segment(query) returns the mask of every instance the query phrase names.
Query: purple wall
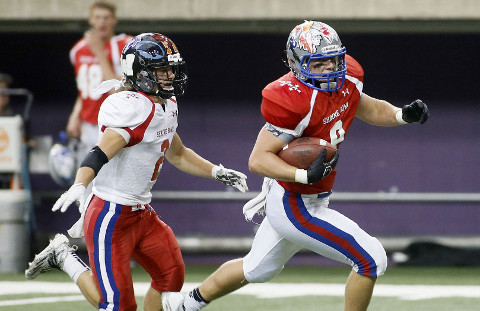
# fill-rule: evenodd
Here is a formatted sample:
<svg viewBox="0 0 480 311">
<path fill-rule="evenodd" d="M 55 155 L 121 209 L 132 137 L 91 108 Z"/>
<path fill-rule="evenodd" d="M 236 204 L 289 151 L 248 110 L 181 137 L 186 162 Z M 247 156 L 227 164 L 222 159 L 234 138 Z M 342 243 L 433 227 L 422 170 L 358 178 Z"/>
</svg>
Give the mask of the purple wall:
<svg viewBox="0 0 480 311">
<path fill-rule="evenodd" d="M 477 192 L 480 184 L 480 175 L 478 168 L 479 144 L 470 143 L 476 141 L 476 133 L 480 132 L 480 123 L 472 120 L 479 114 L 479 107 L 469 103 L 462 104 L 463 109 L 448 106 L 444 103 L 433 101 L 428 103 L 432 113 L 428 122 L 423 125 L 416 124 L 390 128 L 375 127 L 356 119 L 341 147 L 342 153 L 337 167 L 338 173 L 334 190 L 344 192 L 387 192 L 391 190 L 403 192 Z M 185 144 L 212 161 L 245 172 L 248 177 L 249 186 L 252 191 L 260 191 L 262 178 L 248 171 L 247 161 L 258 132 L 264 122 L 256 105 L 245 102 L 194 102 L 180 99 L 179 134 Z M 389 203 L 348 203 L 332 202 L 330 206 L 353 218 L 365 229 L 375 235 L 480 235 L 480 207 L 476 204 L 445 203 L 411 204 Z M 241 210 L 243 202 L 208 202 L 162 201 L 152 204 L 162 218 L 173 228 L 177 235 L 222 235 L 231 236 L 251 235 L 255 229 L 255 224 L 245 222 Z M 223 184 L 210 180 L 205 180 L 179 172 L 166 161 L 154 190 L 227 190 Z M 52 215 L 48 209 L 50 203 L 42 202 L 41 207 L 37 205 L 39 224 L 39 229 L 51 230 L 52 224 L 67 227 L 64 216 Z M 34 189 L 59 189 L 45 176 L 34 176 Z M 74 220 L 77 212 L 71 210 L 66 217 Z"/>
</svg>

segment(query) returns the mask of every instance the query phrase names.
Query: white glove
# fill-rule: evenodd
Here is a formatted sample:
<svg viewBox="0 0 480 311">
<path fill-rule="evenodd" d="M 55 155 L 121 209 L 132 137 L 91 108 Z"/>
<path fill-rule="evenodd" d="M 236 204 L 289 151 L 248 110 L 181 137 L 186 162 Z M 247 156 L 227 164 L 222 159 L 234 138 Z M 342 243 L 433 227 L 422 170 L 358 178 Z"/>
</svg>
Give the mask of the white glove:
<svg viewBox="0 0 480 311">
<path fill-rule="evenodd" d="M 273 179 L 264 176 L 264 180 L 262 186 L 262 191 L 254 198 L 248 201 L 243 207 L 243 213 L 247 221 L 252 221 L 255 214 L 264 214 L 265 210 L 266 203 L 266 199 L 272 185 Z"/>
<path fill-rule="evenodd" d="M 79 202 L 79 209 L 81 209 L 80 213 L 84 207 L 85 197 L 84 199 L 84 194 L 86 190 L 85 186 L 81 183 L 78 183 L 71 186 L 68 191 L 67 191 L 61 195 L 52 208 L 52 211 L 56 212 L 59 208 L 62 213 L 66 211 L 69 206 L 75 201 Z"/>
<path fill-rule="evenodd" d="M 248 191 L 248 187 L 246 182 L 247 176 L 240 172 L 230 169 L 225 168 L 222 164 L 212 167 L 212 177 L 217 180 L 220 181 L 226 185 L 232 186 L 236 188 L 242 192 Z"/>
</svg>

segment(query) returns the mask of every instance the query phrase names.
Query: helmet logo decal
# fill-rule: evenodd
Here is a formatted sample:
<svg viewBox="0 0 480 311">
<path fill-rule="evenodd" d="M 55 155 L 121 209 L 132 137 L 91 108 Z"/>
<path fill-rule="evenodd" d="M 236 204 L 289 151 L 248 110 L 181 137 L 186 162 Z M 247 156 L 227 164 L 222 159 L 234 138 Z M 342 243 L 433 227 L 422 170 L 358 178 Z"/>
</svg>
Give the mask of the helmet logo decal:
<svg viewBox="0 0 480 311">
<path fill-rule="evenodd" d="M 122 51 L 122 53 L 124 53 L 131 47 L 136 45 L 141 39 L 141 37 L 139 36 L 135 36 L 137 37 L 132 38 L 125 46 Z"/>
<path fill-rule="evenodd" d="M 310 53 L 317 53 L 317 48 L 324 39 L 327 44 L 330 44 L 334 41 L 339 39 L 338 35 L 335 30 L 329 26 L 323 23 L 317 22 L 308 22 L 310 23 L 305 23 L 298 26 L 293 30 L 293 34 L 292 39 L 290 43 L 293 47 L 297 47 L 306 51 Z"/>
</svg>

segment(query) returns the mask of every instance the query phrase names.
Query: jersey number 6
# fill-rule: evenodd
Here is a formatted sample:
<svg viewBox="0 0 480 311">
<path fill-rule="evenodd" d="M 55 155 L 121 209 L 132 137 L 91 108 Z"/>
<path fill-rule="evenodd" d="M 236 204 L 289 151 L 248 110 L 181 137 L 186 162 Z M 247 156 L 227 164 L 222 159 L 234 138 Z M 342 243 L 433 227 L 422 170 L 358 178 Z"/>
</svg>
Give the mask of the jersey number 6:
<svg viewBox="0 0 480 311">
<path fill-rule="evenodd" d="M 343 122 L 340 120 L 338 120 L 332 127 L 330 130 L 330 142 L 335 146 L 336 146 L 344 140 L 345 135 L 345 131 L 343 128 Z"/>
</svg>

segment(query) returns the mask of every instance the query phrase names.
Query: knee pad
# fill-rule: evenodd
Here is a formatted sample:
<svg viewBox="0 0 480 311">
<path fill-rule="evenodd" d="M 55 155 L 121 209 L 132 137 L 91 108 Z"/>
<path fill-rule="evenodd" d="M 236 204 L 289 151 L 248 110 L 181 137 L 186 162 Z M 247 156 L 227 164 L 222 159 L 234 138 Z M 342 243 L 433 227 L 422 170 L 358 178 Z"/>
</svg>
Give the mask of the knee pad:
<svg viewBox="0 0 480 311">
<path fill-rule="evenodd" d="M 379 243 L 378 239 L 374 238 L 375 242 L 375 246 L 374 251 L 371 255 L 374 261 L 371 265 L 371 271 L 375 271 L 376 277 L 378 277 L 384 274 L 386 270 L 387 266 L 387 257 L 386 252 L 384 248 L 380 242 Z"/>
<path fill-rule="evenodd" d="M 384 274 L 387 267 L 387 256 L 385 251 L 383 247 L 379 241 L 374 237 L 371 243 L 372 247 L 368 253 L 370 259 L 366 258 L 367 259 L 367 263 L 362 262 L 358 261 L 353 262 L 353 267 L 356 272 L 362 275 L 374 277 L 378 277 Z"/>
<path fill-rule="evenodd" d="M 385 272 L 387 268 L 388 261 L 386 252 L 380 242 L 378 242 L 379 248 L 378 254 L 379 254 L 375 260 L 377 267 L 377 277 L 383 275 Z"/>
<path fill-rule="evenodd" d="M 283 267 L 274 269 L 264 269 L 264 267 L 260 266 L 259 266 L 254 269 L 250 271 L 244 271 L 245 276 L 246 280 L 250 283 L 262 283 L 267 282 L 271 280 L 279 274 L 283 269 Z"/>
</svg>

